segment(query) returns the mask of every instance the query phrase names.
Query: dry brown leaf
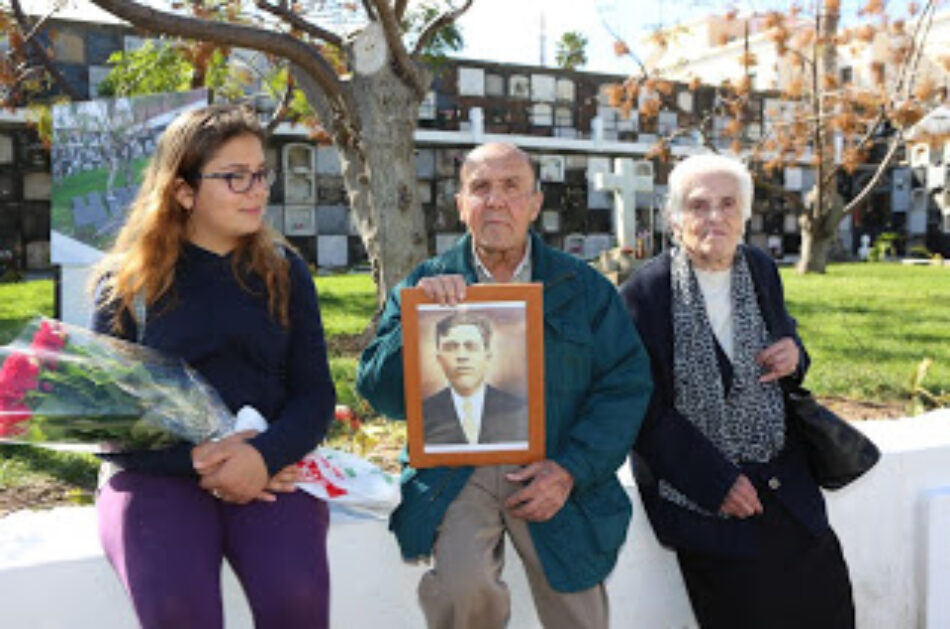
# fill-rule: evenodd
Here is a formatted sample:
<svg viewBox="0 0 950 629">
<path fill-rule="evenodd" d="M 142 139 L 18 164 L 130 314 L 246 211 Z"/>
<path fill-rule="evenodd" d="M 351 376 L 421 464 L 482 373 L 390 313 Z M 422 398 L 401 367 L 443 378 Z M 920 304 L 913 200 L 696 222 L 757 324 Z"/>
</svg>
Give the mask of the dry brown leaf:
<svg viewBox="0 0 950 629">
<path fill-rule="evenodd" d="M 747 68 L 754 67 L 758 64 L 758 60 L 756 54 L 750 51 L 746 51 L 737 58 L 741 66 Z"/>
<path fill-rule="evenodd" d="M 900 128 L 907 128 L 921 119 L 924 114 L 922 107 L 915 101 L 905 101 L 897 106 L 889 115 L 892 122 Z"/>
<path fill-rule="evenodd" d="M 932 77 L 926 76 L 919 81 L 914 87 L 913 91 L 915 98 L 919 101 L 929 101 L 937 95 L 938 91 L 938 87 Z"/>
<path fill-rule="evenodd" d="M 616 84 L 611 84 L 606 87 L 607 100 L 607 104 L 612 107 L 619 107 L 623 100 L 623 87 Z"/>
<path fill-rule="evenodd" d="M 864 24 L 854 29 L 853 32 L 855 39 L 865 43 L 870 43 L 874 38 L 876 30 L 871 24 Z"/>
<path fill-rule="evenodd" d="M 868 0 L 866 4 L 858 12 L 858 16 L 873 15 L 880 15 L 884 13 L 885 9 L 885 2 L 882 0 Z"/>
<path fill-rule="evenodd" d="M 645 159 L 658 159 L 662 162 L 668 162 L 671 157 L 671 152 L 669 144 L 665 139 L 661 139 L 652 145 L 645 155 Z"/>
<path fill-rule="evenodd" d="M 661 108 L 661 102 L 659 98 L 654 97 L 652 98 L 647 98 L 640 104 L 639 111 L 641 115 L 647 118 L 651 118 L 657 116 Z"/>
</svg>

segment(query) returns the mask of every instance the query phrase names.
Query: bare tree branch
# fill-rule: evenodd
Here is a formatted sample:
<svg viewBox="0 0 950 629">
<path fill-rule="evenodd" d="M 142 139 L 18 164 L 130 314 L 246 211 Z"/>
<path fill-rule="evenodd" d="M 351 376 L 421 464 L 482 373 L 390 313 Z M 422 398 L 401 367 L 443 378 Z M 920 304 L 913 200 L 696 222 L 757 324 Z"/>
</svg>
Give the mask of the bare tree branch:
<svg viewBox="0 0 950 629">
<path fill-rule="evenodd" d="M 917 74 L 918 67 L 923 55 L 924 44 L 931 28 L 935 9 L 935 0 L 929 0 L 921 13 L 921 17 L 917 20 L 914 35 L 910 38 L 914 43 L 912 58 L 907 59 L 901 68 L 901 72 L 894 90 L 899 92 L 903 83 L 904 98 L 908 98 Z"/>
<path fill-rule="evenodd" d="M 371 0 L 376 9 L 385 37 L 388 48 L 392 56 L 396 71 L 416 93 L 420 99 L 424 98 L 426 89 L 421 77 L 406 49 L 401 38 L 401 28 L 387 0 Z"/>
<path fill-rule="evenodd" d="M 24 42 L 28 41 L 33 38 L 35 34 L 39 32 L 44 27 L 46 22 L 53 17 L 53 16 L 61 7 L 54 2 L 47 14 L 38 19 L 32 27 L 32 29 L 29 33 L 23 32 Z M 16 3 L 19 7 L 19 2 Z"/>
<path fill-rule="evenodd" d="M 446 12 L 436 17 L 424 26 L 412 52 L 413 56 L 418 55 L 429 43 L 436 35 L 440 29 L 453 23 L 471 7 L 473 0 L 466 0 L 462 6 Z"/>
<path fill-rule="evenodd" d="M 881 108 L 876 117 L 872 122 L 868 124 L 867 128 L 863 136 L 856 143 L 857 148 L 863 147 L 872 140 L 873 136 L 877 131 L 880 125 L 885 121 L 886 117 L 885 110 Z M 835 165 L 820 182 L 824 186 L 829 186 L 841 170 L 841 165 Z M 901 132 L 895 131 L 898 136 L 902 136 Z"/>
<path fill-rule="evenodd" d="M 245 25 L 199 19 L 156 10 L 131 0 L 91 0 L 99 7 L 143 29 L 216 44 L 241 47 L 270 53 L 284 58 L 293 63 L 312 78 L 332 106 L 356 115 L 343 96 L 340 81 L 333 69 L 314 47 L 297 39 L 278 33 Z"/>
<path fill-rule="evenodd" d="M 895 132 L 889 142 L 889 147 L 887 152 L 878 165 L 874 174 L 861 191 L 850 201 L 845 206 L 843 210 L 843 217 L 851 214 L 862 201 L 870 195 L 884 175 L 889 165 L 896 155 L 903 142 L 903 137 L 901 132 Z"/>
<path fill-rule="evenodd" d="M 799 50 L 793 48 L 789 48 L 786 50 L 786 54 L 792 53 L 803 65 L 808 65 L 813 73 L 818 70 L 816 68 L 816 63 L 814 59 L 810 58 Z"/>
<path fill-rule="evenodd" d="M 915 43 L 913 53 L 901 67 L 899 77 L 895 84 L 895 92 L 903 92 L 904 99 L 909 98 L 920 61 L 923 56 L 923 46 L 932 25 L 933 13 L 935 4 L 934 0 L 928 0 L 917 23 L 912 39 Z M 903 141 L 903 132 L 895 129 L 893 137 L 889 141 L 889 146 L 885 156 L 878 165 L 874 175 L 856 197 L 846 204 L 844 215 L 851 213 L 872 191 L 897 153 L 897 149 Z M 872 138 L 886 118 L 886 113 L 883 106 L 869 125 L 863 137 L 855 144 L 859 147 L 864 147 Z M 829 186 L 841 170 L 841 165 L 835 165 L 822 180 L 822 185 Z"/>
<path fill-rule="evenodd" d="M 601 18 L 601 22 L 602 26 L 614 40 L 616 42 L 621 42 L 623 41 L 611 24 L 598 10 Z M 626 46 L 627 53 L 640 68 L 642 78 L 645 79 L 650 75 L 645 65 L 640 58 L 636 55 Z"/>
<path fill-rule="evenodd" d="M 293 28 L 297 29 L 315 38 L 338 47 L 343 47 L 343 39 L 338 35 L 328 30 L 322 28 L 303 18 L 297 13 L 287 6 L 286 2 L 280 2 L 279 6 L 263 0 L 255 0 L 255 3 L 258 8 L 279 18 L 285 22 Z"/>
<path fill-rule="evenodd" d="M 294 84 L 292 77 L 288 74 L 286 88 L 277 107 L 274 112 L 271 119 L 266 126 L 264 131 L 267 136 L 272 134 L 279 124 L 285 120 L 290 110 L 290 105 L 293 96 Z"/>
<path fill-rule="evenodd" d="M 378 17 L 370 1 L 368 0 L 362 0 L 362 4 L 368 18 L 372 21 L 377 21 Z"/>
<path fill-rule="evenodd" d="M 45 71 L 71 100 L 80 100 L 79 94 L 69 83 L 64 76 L 52 62 L 47 52 L 34 36 L 39 30 L 39 24 L 31 28 L 18 0 L 11 0 L 11 7 L 20 31 L 26 35 L 24 39 L 30 51 L 38 60 Z"/>
<path fill-rule="evenodd" d="M 393 12 L 397 20 L 401 21 L 405 17 L 405 13 L 408 4 L 408 0 L 395 0 L 393 8 Z"/>
</svg>

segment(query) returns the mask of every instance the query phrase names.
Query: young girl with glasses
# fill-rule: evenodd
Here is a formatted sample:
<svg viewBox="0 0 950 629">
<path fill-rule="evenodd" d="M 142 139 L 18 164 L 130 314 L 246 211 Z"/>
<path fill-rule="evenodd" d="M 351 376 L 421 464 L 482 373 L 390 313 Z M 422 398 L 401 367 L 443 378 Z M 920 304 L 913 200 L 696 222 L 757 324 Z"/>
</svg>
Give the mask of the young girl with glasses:
<svg viewBox="0 0 950 629">
<path fill-rule="evenodd" d="M 179 445 L 159 451 L 110 456 L 119 469 L 102 486 L 97 501 L 101 539 L 107 556 L 130 596 L 142 627 L 222 628 L 221 565 L 227 559 L 246 593 L 257 628 L 322 628 L 328 626 L 327 504 L 294 489 L 295 463 L 324 437 L 335 403 L 317 297 L 308 266 L 263 219 L 273 172 L 266 167 L 262 131 L 253 112 L 236 106 L 213 106 L 181 114 L 163 133 L 135 201 L 115 245 L 98 270 L 94 328 L 182 358 L 212 384 L 233 412 L 250 404 L 271 422 L 265 433 L 247 431 L 213 443 Z"/>
</svg>

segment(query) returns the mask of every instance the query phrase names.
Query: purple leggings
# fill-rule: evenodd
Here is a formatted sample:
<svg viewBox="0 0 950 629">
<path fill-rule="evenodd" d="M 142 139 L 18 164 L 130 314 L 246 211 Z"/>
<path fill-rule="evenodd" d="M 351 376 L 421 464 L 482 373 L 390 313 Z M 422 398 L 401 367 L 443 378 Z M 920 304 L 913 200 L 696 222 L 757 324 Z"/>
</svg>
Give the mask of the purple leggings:
<svg viewBox="0 0 950 629">
<path fill-rule="evenodd" d="M 97 501 L 100 536 L 105 553 L 133 602 L 134 610 L 143 628 L 214 629 L 224 626 L 220 578 L 223 558 L 227 558 L 247 596 L 257 629 L 325 629 L 329 624 L 329 574 L 326 550 L 326 540 L 329 518 L 326 504 L 304 493 L 279 494 L 275 503 L 253 502 L 242 507 L 221 502 L 200 487 L 194 479 L 124 471 L 114 475 L 102 489 Z"/>
</svg>

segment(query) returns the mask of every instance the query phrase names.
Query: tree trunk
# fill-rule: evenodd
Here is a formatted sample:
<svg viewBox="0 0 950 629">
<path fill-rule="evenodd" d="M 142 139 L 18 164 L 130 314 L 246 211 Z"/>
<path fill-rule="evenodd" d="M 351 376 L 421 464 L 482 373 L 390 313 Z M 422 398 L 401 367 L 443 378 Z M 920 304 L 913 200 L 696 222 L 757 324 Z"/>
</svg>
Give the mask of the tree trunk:
<svg viewBox="0 0 950 629">
<path fill-rule="evenodd" d="M 805 210 L 799 217 L 801 240 L 800 260 L 797 266 L 798 273 L 825 273 L 833 240 L 836 236 L 837 226 L 843 217 L 843 205 L 837 192 L 836 171 L 834 148 L 834 131 L 830 126 L 825 93 L 822 87 L 824 77 L 837 78 L 837 46 L 835 42 L 839 20 L 839 10 L 833 2 L 818 2 L 817 27 L 819 35 L 813 46 L 814 62 L 812 80 L 812 102 L 816 122 L 812 139 L 812 149 L 819 157 L 816 172 L 816 184 L 806 197 Z"/>
<path fill-rule="evenodd" d="M 344 183 L 361 238 L 369 259 L 377 289 L 377 303 L 381 307 L 390 290 L 428 255 L 424 216 L 417 198 L 414 135 L 421 98 L 392 70 L 392 64 L 387 63 L 378 71 L 368 76 L 356 73 L 342 86 L 346 102 L 352 109 L 349 117 L 341 122 L 311 78 L 295 68 L 295 79 L 329 131 L 340 156 Z"/>
<path fill-rule="evenodd" d="M 825 273 L 833 238 L 823 234 L 807 231 L 803 228 L 801 232 L 800 259 L 795 269 L 800 273 Z"/>
<path fill-rule="evenodd" d="M 371 148 L 358 157 L 348 150 L 344 155 L 344 174 L 353 212 L 355 212 L 364 246 L 368 252 L 376 282 L 378 303 L 382 304 L 391 288 L 400 281 L 428 255 L 424 215 L 417 198 L 414 133 L 421 101 L 411 88 L 393 73 L 387 63 L 383 70 L 369 76 L 353 75 L 352 92 L 363 97 L 355 99 L 362 127 L 362 145 Z M 369 173 L 368 187 L 363 183 L 362 172 Z M 356 167 L 355 159 L 360 159 L 360 166 Z"/>
<path fill-rule="evenodd" d="M 825 189 L 820 195 L 817 183 L 806 197 L 804 210 L 799 216 L 801 239 L 800 259 L 796 267 L 798 273 L 825 273 L 833 242 L 837 235 L 837 228 L 844 215 L 844 203 L 836 190 Z"/>
</svg>

